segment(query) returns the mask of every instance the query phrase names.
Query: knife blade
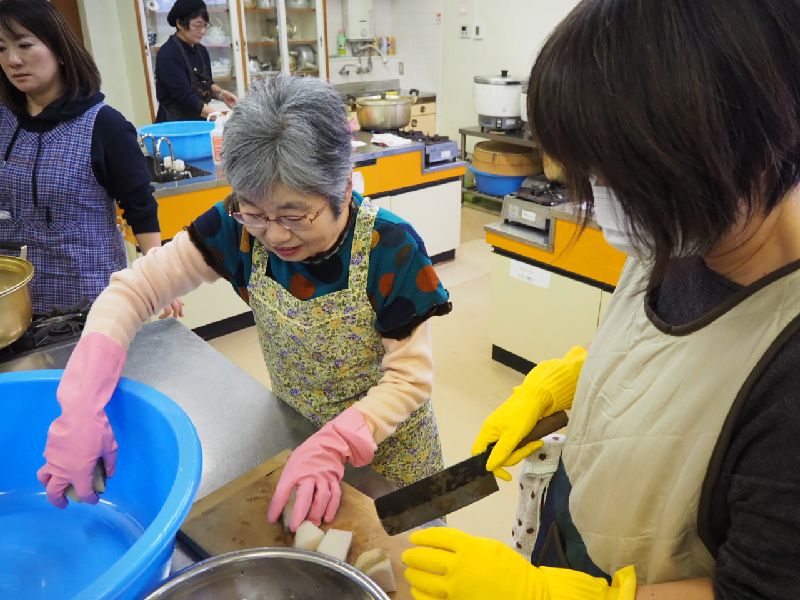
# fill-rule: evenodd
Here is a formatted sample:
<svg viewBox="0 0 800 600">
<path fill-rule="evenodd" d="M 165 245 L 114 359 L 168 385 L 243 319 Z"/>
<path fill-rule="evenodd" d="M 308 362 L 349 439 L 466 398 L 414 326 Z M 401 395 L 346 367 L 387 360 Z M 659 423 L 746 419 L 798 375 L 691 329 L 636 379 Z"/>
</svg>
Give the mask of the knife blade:
<svg viewBox="0 0 800 600">
<path fill-rule="evenodd" d="M 409 485 L 384 495 L 375 499 L 374 503 L 383 528 L 389 535 L 395 535 L 442 517 L 486 497 L 499 489 L 497 482 L 493 473 L 486 470 L 486 465 L 494 443 L 483 452 Z M 566 425 L 568 420 L 566 413 L 561 411 L 540 420 L 529 434 L 518 444 L 517 449 L 522 447 L 560 429 Z"/>
</svg>

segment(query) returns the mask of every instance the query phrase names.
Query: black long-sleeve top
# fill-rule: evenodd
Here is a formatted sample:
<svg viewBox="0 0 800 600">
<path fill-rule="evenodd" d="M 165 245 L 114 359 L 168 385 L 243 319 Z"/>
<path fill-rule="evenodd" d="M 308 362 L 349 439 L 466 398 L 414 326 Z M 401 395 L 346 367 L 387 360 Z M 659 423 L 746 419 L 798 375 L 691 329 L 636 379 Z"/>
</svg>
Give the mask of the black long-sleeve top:
<svg viewBox="0 0 800 600">
<path fill-rule="evenodd" d="M 156 96 L 160 106 L 156 122 L 168 120 L 162 109 L 162 105 L 173 105 L 180 110 L 199 119 L 204 103 L 198 94 L 193 83 L 192 76 L 186 64 L 187 59 L 191 66 L 208 79 L 210 86 L 213 81 L 211 77 L 211 64 L 208 51 L 202 44 L 190 45 L 173 35 L 161 46 L 156 57 L 155 73 L 156 77 Z M 181 48 L 185 54 L 185 59 L 181 53 Z"/>
<path fill-rule="evenodd" d="M 123 212 L 123 216 L 135 234 L 160 232 L 156 203 L 146 163 L 138 142 L 136 129 L 123 115 L 107 104 L 98 111 L 92 133 L 91 152 L 92 169 L 98 182 L 118 204 Z M 63 122 L 76 117 L 104 99 L 103 94 L 98 92 L 92 96 L 73 99 L 65 96 L 54 101 L 37 116 L 17 115 L 22 129 L 33 132 L 47 132 Z"/>
<path fill-rule="evenodd" d="M 794 334 L 784 345 L 764 371 L 749 395 L 734 424 L 731 437 L 711 497 L 710 532 L 718 548 L 714 581 L 715 598 L 722 600 L 766 599 L 773 600 L 797 600 L 800 596 L 800 454 L 798 439 L 800 431 L 800 335 Z M 728 300 L 743 288 L 708 269 L 701 259 L 674 260 L 656 296 L 654 310 L 661 319 L 672 325 L 681 325 L 697 320 Z M 715 369 L 717 357 L 708 356 L 708 368 Z"/>
</svg>

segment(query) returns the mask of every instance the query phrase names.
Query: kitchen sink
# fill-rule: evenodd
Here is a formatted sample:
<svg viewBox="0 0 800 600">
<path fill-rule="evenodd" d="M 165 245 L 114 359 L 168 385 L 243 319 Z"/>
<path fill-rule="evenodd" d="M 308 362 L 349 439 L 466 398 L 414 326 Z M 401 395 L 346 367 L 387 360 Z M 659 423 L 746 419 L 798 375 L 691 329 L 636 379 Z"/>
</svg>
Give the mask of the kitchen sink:
<svg viewBox="0 0 800 600">
<path fill-rule="evenodd" d="M 151 182 L 156 183 L 164 183 L 212 175 L 211 172 L 189 164 L 185 164 L 185 173 L 177 173 L 172 171 L 167 171 L 159 175 L 156 173 L 155 164 L 155 160 L 149 156 L 145 156 L 145 158 Z M 188 172 L 188 176 L 185 174 Z"/>
</svg>

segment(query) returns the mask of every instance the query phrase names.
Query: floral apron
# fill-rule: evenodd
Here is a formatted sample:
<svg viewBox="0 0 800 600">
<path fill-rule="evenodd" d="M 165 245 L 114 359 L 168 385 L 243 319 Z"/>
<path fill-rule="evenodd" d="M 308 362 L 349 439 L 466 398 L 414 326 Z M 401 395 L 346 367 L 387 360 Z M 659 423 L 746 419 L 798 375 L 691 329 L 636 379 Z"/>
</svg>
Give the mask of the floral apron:
<svg viewBox="0 0 800 600">
<path fill-rule="evenodd" d="M 265 361 L 269 370 L 274 394 L 319 427 L 338 415 L 365 395 L 383 377 L 381 363 L 384 353 L 381 337 L 375 328 L 375 313 L 368 299 L 367 286 L 372 233 L 377 207 L 364 201 L 357 215 L 346 289 L 309 300 L 299 300 L 267 274 L 269 253 L 259 241 L 254 242 L 252 271 L 249 287 L 249 302 L 253 311 Z M 437 426 L 430 399 L 401 423 L 394 434 L 379 444 L 371 467 L 397 486 L 409 484 L 444 468 Z"/>
</svg>

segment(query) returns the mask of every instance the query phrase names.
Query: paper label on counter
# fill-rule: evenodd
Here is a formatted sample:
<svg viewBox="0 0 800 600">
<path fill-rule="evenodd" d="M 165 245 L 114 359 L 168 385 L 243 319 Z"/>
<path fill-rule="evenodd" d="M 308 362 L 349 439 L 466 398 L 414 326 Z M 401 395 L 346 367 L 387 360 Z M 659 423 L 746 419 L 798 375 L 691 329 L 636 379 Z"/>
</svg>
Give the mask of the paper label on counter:
<svg viewBox="0 0 800 600">
<path fill-rule="evenodd" d="M 510 260 L 510 275 L 511 277 L 542 288 L 548 289 L 550 286 L 552 274 L 548 271 L 516 260 Z"/>
<path fill-rule="evenodd" d="M 537 213 L 532 211 L 522 209 L 521 214 L 521 220 L 528 223 L 535 224 L 537 219 Z"/>
</svg>

